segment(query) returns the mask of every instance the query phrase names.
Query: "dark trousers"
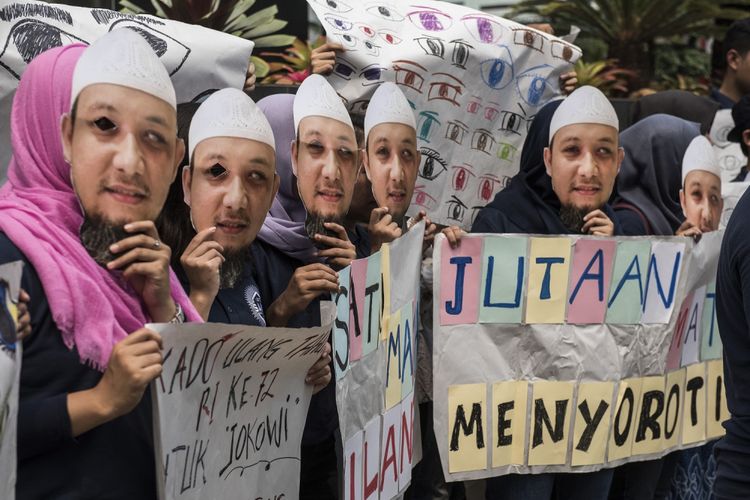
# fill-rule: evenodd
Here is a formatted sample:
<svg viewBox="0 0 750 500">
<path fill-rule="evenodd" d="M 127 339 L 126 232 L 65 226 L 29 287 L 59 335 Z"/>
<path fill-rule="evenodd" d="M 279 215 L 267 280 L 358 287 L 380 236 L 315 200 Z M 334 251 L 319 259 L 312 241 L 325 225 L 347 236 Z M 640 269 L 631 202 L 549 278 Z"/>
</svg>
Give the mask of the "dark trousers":
<svg viewBox="0 0 750 500">
<path fill-rule="evenodd" d="M 334 435 L 319 444 L 306 446 L 302 446 L 301 451 L 300 500 L 338 500 L 337 460 Z"/>
</svg>

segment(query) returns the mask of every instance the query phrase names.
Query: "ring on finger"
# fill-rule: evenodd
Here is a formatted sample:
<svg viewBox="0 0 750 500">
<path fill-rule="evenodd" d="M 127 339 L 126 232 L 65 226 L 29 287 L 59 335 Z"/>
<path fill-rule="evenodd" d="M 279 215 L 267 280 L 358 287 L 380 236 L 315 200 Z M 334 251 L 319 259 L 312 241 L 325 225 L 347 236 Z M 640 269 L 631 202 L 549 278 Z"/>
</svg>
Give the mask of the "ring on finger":
<svg viewBox="0 0 750 500">
<path fill-rule="evenodd" d="M 161 243 L 160 240 L 157 239 L 156 238 L 152 244 L 152 245 L 154 249 L 158 249 L 161 247 Z"/>
</svg>

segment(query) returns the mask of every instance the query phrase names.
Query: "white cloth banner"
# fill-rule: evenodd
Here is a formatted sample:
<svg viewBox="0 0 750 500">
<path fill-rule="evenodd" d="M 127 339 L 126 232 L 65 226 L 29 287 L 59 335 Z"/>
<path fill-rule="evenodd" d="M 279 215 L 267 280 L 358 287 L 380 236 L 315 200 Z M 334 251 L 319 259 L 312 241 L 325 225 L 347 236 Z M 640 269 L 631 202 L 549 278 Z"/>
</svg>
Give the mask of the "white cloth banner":
<svg viewBox="0 0 750 500">
<path fill-rule="evenodd" d="M 18 314 L 17 309 L 23 266 L 21 261 L 0 265 L 0 498 L 11 500 L 15 498 L 16 469 L 17 424 L 22 343 L 16 341 Z"/>
<path fill-rule="evenodd" d="M 162 499 L 181 499 L 254 498 L 294 500 L 299 496 L 300 459 L 301 438 L 313 389 L 304 382 L 307 371 L 319 358 L 328 340 L 334 315 L 333 305 L 326 303 L 321 309 L 322 327 L 301 329 L 267 328 L 212 323 L 175 325 L 169 324 L 148 325 L 163 336 L 164 362 L 162 376 L 150 385 L 154 402 L 154 435 L 159 493 Z"/>
<path fill-rule="evenodd" d="M 513 473 L 592 471 L 629 462 L 656 458 L 676 449 L 691 447 L 724 434 L 721 424 L 728 416 L 724 394 L 721 348 L 715 317 L 715 276 L 723 231 L 705 234 L 697 244 L 687 238 L 600 238 L 575 236 L 467 235 L 457 249 L 451 249 L 442 235 L 437 238 L 434 256 L 434 349 L 433 353 L 435 432 L 446 478 L 451 481 L 484 478 Z"/>
<path fill-rule="evenodd" d="M 341 43 L 347 49 L 338 56 L 332 74 L 327 78 L 353 112 L 364 113 L 369 99 L 379 83 L 389 80 L 398 84 L 415 110 L 418 142 L 422 158 L 409 215 L 425 209 L 433 222 L 469 228 L 480 207 L 487 204 L 519 170 L 521 150 L 529 126 L 538 109 L 559 93 L 559 76 L 570 69 L 582 53 L 579 48 L 565 41 L 514 22 L 459 5 L 431 0 L 416 2 L 377 2 L 308 0 L 331 40 Z"/>
</svg>

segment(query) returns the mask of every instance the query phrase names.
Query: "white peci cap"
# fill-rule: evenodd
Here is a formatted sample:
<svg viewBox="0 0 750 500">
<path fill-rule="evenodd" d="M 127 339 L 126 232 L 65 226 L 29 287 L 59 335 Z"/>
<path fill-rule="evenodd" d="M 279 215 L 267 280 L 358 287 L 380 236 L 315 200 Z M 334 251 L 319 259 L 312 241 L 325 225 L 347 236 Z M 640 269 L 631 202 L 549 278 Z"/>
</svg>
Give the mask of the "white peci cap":
<svg viewBox="0 0 750 500">
<path fill-rule="evenodd" d="M 314 74 L 306 78 L 297 90 L 293 105 L 293 110 L 295 131 L 299 132 L 299 125 L 302 120 L 309 116 L 319 116 L 337 120 L 345 124 L 353 129 L 352 121 L 344 104 L 341 99 L 325 78 L 318 74 Z"/>
<path fill-rule="evenodd" d="M 598 124 L 610 126 L 619 132 L 619 120 L 613 107 L 605 95 L 599 90 L 591 86 L 584 86 L 577 89 L 566 98 L 562 102 L 553 115 L 550 123 L 549 138 L 550 144 L 556 132 L 566 126 L 576 124 Z"/>
</svg>

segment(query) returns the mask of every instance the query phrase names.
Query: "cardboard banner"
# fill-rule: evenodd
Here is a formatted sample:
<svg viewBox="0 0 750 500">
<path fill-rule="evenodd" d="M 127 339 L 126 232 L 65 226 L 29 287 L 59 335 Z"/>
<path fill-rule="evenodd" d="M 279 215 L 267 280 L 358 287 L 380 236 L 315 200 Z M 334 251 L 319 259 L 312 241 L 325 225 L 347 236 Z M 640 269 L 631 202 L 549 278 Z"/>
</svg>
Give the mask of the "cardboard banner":
<svg viewBox="0 0 750 500">
<path fill-rule="evenodd" d="M 179 102 L 187 102 L 195 99 L 206 91 L 228 87 L 242 88 L 254 42 L 202 27 L 145 15 L 134 16 L 104 9 L 91 9 L 29 0 L 11 1 L 0 1 L 0 33 L 4 33 L 0 48 L 0 98 L 14 90 L 28 63 L 39 54 L 51 48 L 76 43 L 88 44 L 112 29 L 126 28 L 134 30 L 146 39 L 164 63 L 173 81 Z M 3 117 L 1 123 L 8 124 L 7 118 Z"/>
<path fill-rule="evenodd" d="M 333 358 L 336 375 L 336 397 L 344 454 L 344 500 L 388 500 L 402 494 L 410 482 L 412 465 L 419 455 L 419 431 L 415 429 L 414 379 L 417 356 L 417 328 L 420 272 L 424 223 L 419 223 L 397 240 L 366 259 L 357 260 L 339 273 L 340 292 L 335 298 L 337 310 L 333 333 Z"/>
<path fill-rule="evenodd" d="M 233 498 L 295 499 L 299 497 L 300 453 L 302 435 L 313 388 L 305 384 L 306 373 L 319 358 L 328 340 L 334 316 L 333 305 L 325 302 L 321 309 L 322 327 L 300 329 L 268 328 L 211 323 L 174 325 L 170 324 L 147 325 L 162 335 L 164 359 L 162 376 L 150 385 L 154 404 L 154 437 L 159 495 L 161 499 L 200 499 Z"/>
<path fill-rule="evenodd" d="M 11 500 L 15 499 L 16 470 L 17 426 L 20 374 L 22 354 L 22 343 L 16 341 L 18 314 L 17 307 L 23 268 L 23 262 L 17 261 L 0 266 L 0 498 Z"/>
<path fill-rule="evenodd" d="M 628 462 L 656 458 L 673 450 L 695 446 L 723 435 L 722 422 L 728 418 L 724 389 L 720 342 L 715 313 L 715 276 L 723 231 L 705 234 L 697 245 L 689 238 L 605 238 L 574 236 L 466 235 L 457 249 L 450 248 L 442 234 L 437 239 L 433 257 L 434 281 L 434 347 L 433 358 L 435 430 L 446 479 L 452 481 L 485 478 L 512 473 L 592 471 Z"/>
<path fill-rule="evenodd" d="M 379 83 L 390 81 L 397 83 L 415 109 L 418 143 L 422 158 L 409 215 L 425 209 L 433 222 L 469 228 L 480 207 L 487 204 L 519 170 L 521 149 L 531 121 L 540 108 L 559 93 L 559 76 L 570 69 L 582 53 L 579 48 L 565 41 L 514 22 L 451 3 L 428 0 L 416 2 L 376 2 L 308 0 L 330 39 L 342 44 L 346 50 L 338 56 L 329 81 L 346 102 L 351 111 L 364 113 L 369 99 Z"/>
</svg>

